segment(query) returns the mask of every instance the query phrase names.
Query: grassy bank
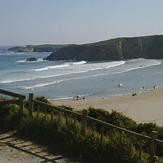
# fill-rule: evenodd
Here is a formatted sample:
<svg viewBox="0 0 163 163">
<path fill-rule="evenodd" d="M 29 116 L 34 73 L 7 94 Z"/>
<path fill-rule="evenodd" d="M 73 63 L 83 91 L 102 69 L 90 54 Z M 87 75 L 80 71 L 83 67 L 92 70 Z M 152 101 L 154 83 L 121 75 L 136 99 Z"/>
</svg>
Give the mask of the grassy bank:
<svg viewBox="0 0 163 163">
<path fill-rule="evenodd" d="M 67 124 L 66 116 L 62 113 L 61 124 L 58 128 L 58 112 L 54 112 L 54 116 L 52 120 L 49 114 L 45 117 L 43 113 L 39 114 L 39 117 L 35 112 L 33 117 L 28 117 L 28 111 L 25 107 L 22 114 L 19 110 L 18 105 L 5 105 L 4 107 L 0 107 L 0 128 L 7 130 L 15 130 L 17 134 L 23 137 L 28 138 L 48 146 L 51 150 L 56 149 L 61 152 L 69 154 L 71 156 L 76 157 L 77 160 L 84 162 L 130 162 L 136 162 L 135 163 L 139 161 L 139 146 L 141 142 L 136 138 L 132 138 L 128 137 L 125 133 L 112 130 L 105 129 L 104 132 L 105 134 L 101 142 L 101 138 L 100 131 L 101 129 L 99 125 L 95 125 L 88 123 L 88 127 L 87 132 L 85 136 L 81 135 L 80 128 L 80 118 L 75 120 L 73 117 L 69 117 Z M 138 124 L 130 118 L 126 117 L 121 114 L 114 111 L 110 113 L 101 109 L 89 108 L 88 111 L 88 115 L 92 117 L 97 118 L 106 122 L 138 132 L 146 135 L 150 135 L 153 130 L 157 130 L 159 133 L 159 139 L 163 139 L 163 128 L 151 123 L 147 124 Z M 149 156 L 148 151 L 149 142 L 143 142 L 142 162 L 147 162 Z M 163 154 L 162 148 L 158 147 L 157 155 L 161 157 Z M 73 110 L 73 108 L 66 106 L 61 106 L 66 109 Z M 38 98 L 38 99 L 48 103 L 48 101 L 44 98 Z M 28 107 L 28 102 L 26 102 L 25 106 Z"/>
</svg>

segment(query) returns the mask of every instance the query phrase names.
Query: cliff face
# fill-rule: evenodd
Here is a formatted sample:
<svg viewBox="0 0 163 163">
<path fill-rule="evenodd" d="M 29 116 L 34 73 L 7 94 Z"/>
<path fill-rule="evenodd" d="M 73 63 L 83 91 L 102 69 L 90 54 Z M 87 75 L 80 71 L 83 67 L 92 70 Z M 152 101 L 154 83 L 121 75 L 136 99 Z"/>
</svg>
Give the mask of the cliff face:
<svg viewBox="0 0 163 163">
<path fill-rule="evenodd" d="M 110 60 L 108 59 L 116 60 L 120 57 L 119 56 L 117 49 L 113 46 L 104 47 L 98 46 L 90 46 L 80 45 L 82 46 L 77 46 L 65 47 L 60 49 L 56 52 L 51 54 L 51 55 L 47 57 L 47 60 L 83 60 L 92 61 L 104 60 L 105 57 L 105 60 Z M 109 55 L 113 53 L 115 54 L 111 56 Z"/>
<path fill-rule="evenodd" d="M 80 60 L 93 61 L 112 60 L 131 59 L 138 58 L 143 57 L 141 58 L 158 59 L 163 59 L 163 35 L 157 35 L 155 36 L 138 37 L 130 38 L 120 38 L 94 43 L 82 45 L 73 45 L 61 48 L 55 52 L 51 53 L 52 54 L 45 59 L 49 60 Z"/>
</svg>

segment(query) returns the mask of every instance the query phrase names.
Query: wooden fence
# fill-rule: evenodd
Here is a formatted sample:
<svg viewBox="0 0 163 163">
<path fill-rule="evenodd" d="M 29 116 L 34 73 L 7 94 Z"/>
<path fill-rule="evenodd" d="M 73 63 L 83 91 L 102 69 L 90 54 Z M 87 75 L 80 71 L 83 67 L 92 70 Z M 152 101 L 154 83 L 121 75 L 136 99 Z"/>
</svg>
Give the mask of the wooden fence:
<svg viewBox="0 0 163 163">
<path fill-rule="evenodd" d="M 7 96 L 11 96 L 16 99 L 5 100 L 1 101 L 0 102 L 1 107 L 2 105 L 11 104 L 15 104 L 19 105 L 19 108 L 21 112 L 23 109 L 24 103 L 23 102 L 26 97 L 23 95 L 8 91 L 1 89 L 0 90 L 0 94 L 7 95 Z"/>
<path fill-rule="evenodd" d="M 124 128 L 119 127 L 109 123 L 99 120 L 89 116 L 87 110 L 83 110 L 82 113 L 80 113 L 72 111 L 59 107 L 52 105 L 50 105 L 41 101 L 34 99 L 34 95 L 32 93 L 30 94 L 29 95 L 29 116 L 33 116 L 33 112 L 35 111 L 36 112 L 35 116 L 39 116 L 40 112 L 40 108 L 43 107 L 44 109 L 44 118 L 46 119 L 47 114 L 51 115 L 51 120 L 53 120 L 53 115 L 54 117 L 53 111 L 57 111 L 58 113 L 58 129 L 60 128 L 61 122 L 61 118 L 62 114 L 60 113 L 64 113 L 66 121 L 66 124 L 68 124 L 68 120 L 69 116 L 74 117 L 74 122 L 75 122 L 77 118 L 82 120 L 81 121 L 81 126 L 80 130 L 82 135 L 85 135 L 87 131 L 88 125 L 86 124 L 91 123 L 95 126 L 97 124 L 101 127 L 100 133 L 101 137 L 101 141 L 103 141 L 104 135 L 104 129 L 111 129 L 117 131 L 122 132 L 129 136 L 130 140 L 132 137 L 137 138 L 141 141 L 144 140 L 149 142 L 149 161 L 150 163 L 154 163 L 156 159 L 155 157 L 156 153 L 156 151 L 158 144 L 162 149 L 163 147 L 163 141 L 156 138 L 158 137 L 158 131 L 153 131 L 150 136 L 143 135 Z M 5 95 L 14 97 L 14 99 L 0 101 L 0 105 L 13 104 L 18 104 L 21 111 L 23 110 L 23 102 L 26 97 L 23 95 L 8 91 L 0 89 L 0 94 L 4 94 Z M 140 149 L 139 155 L 140 161 L 141 163 L 142 153 L 142 143 L 138 144 L 140 145 L 139 149 Z M 49 109 L 51 109 L 51 112 L 49 112 Z M 93 128 L 94 131 L 94 127 Z"/>
<path fill-rule="evenodd" d="M 77 118 L 77 117 L 81 119 L 81 134 L 84 135 L 86 134 L 87 128 L 87 123 L 90 122 L 94 124 L 94 127 L 96 123 L 97 124 L 101 126 L 100 129 L 101 127 L 100 135 L 101 133 L 101 141 L 103 141 L 104 133 L 104 129 L 108 129 L 107 128 L 122 132 L 126 134 L 132 139 L 132 137 L 136 137 L 137 138 L 141 141 L 142 140 L 148 141 L 150 143 L 149 152 L 149 161 L 150 163 L 154 163 L 156 159 L 155 157 L 156 153 L 157 145 L 159 145 L 162 149 L 163 147 L 163 141 L 156 138 L 158 137 L 158 131 L 153 131 L 150 136 L 143 135 L 124 128 L 119 127 L 109 123 L 96 119 L 92 117 L 88 116 L 87 110 L 83 110 L 82 113 L 82 114 L 72 111 L 59 107 L 42 102 L 37 100 L 32 97 L 34 97 L 32 93 L 30 94 L 29 95 L 29 116 L 33 116 L 33 111 L 35 111 L 37 116 L 40 114 L 40 108 L 43 107 L 44 109 L 44 115 L 45 119 L 47 115 L 47 111 L 50 109 L 53 110 L 51 113 L 48 113 L 51 117 L 51 120 L 53 120 L 53 111 L 58 111 L 58 127 L 59 129 L 61 118 L 61 113 L 63 112 L 65 115 L 66 120 L 66 124 L 68 124 L 68 115 L 70 115 Z M 140 161 L 141 163 L 142 153 L 142 143 L 140 143 L 140 150 L 139 155 Z M 37 108 L 34 107 L 37 106 Z"/>
</svg>

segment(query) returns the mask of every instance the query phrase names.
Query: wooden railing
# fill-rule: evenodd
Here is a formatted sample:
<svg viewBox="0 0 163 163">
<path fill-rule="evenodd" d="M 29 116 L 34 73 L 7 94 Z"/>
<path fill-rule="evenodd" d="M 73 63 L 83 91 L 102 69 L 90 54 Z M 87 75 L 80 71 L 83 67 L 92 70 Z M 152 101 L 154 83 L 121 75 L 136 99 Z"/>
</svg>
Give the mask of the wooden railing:
<svg viewBox="0 0 163 163">
<path fill-rule="evenodd" d="M 68 114 L 77 118 L 77 117 L 81 119 L 81 134 L 84 135 L 86 134 L 87 128 L 87 123 L 92 122 L 94 125 L 97 124 L 101 126 L 101 132 L 100 130 L 101 137 L 101 141 L 103 141 L 104 135 L 104 127 L 105 129 L 107 128 L 112 129 L 117 131 L 122 132 L 126 134 L 132 139 L 131 137 L 135 137 L 139 139 L 140 140 L 144 140 L 150 142 L 149 153 L 149 161 L 150 163 L 154 163 L 155 162 L 155 158 L 157 146 L 158 144 L 162 149 L 163 147 L 163 141 L 156 138 L 158 137 L 158 131 L 153 131 L 150 136 L 143 135 L 130 130 L 125 129 L 103 121 L 96 119 L 92 117 L 88 116 L 87 110 L 83 110 L 82 113 L 82 114 L 72 111 L 59 107 L 42 102 L 37 100 L 33 98 L 33 93 L 29 94 L 29 116 L 33 116 L 33 111 L 35 111 L 37 116 L 40 114 L 40 107 L 43 106 L 44 110 L 44 116 L 46 119 L 47 113 L 47 112 L 50 108 L 52 110 L 51 114 L 49 113 L 51 117 L 51 120 L 53 120 L 53 110 L 58 111 L 58 129 L 60 125 L 61 115 L 60 113 L 62 112 L 65 114 L 66 122 L 67 125 L 68 121 Z M 141 162 L 142 152 L 142 143 L 140 143 L 140 151 L 139 156 Z M 33 107 L 37 104 L 37 108 Z"/>
<path fill-rule="evenodd" d="M 14 97 L 16 99 L 12 99 L 0 101 L 0 105 L 3 106 L 1 105 L 11 104 L 15 104 L 19 105 L 20 110 L 22 111 L 23 109 L 24 103 L 23 102 L 26 97 L 23 95 L 8 91 L 1 89 L 0 90 L 0 94 L 1 94 Z"/>
<path fill-rule="evenodd" d="M 59 107 L 42 102 L 37 100 L 32 97 L 34 97 L 32 93 L 30 94 L 29 95 L 29 116 L 33 116 L 33 112 L 35 111 L 36 112 L 35 116 L 39 116 L 40 112 L 40 108 L 43 107 L 44 109 L 44 118 L 46 118 L 47 114 L 51 116 L 51 120 L 53 120 L 53 116 L 54 116 L 53 112 L 56 111 L 58 112 L 58 129 L 60 128 L 61 122 L 61 118 L 62 114 L 60 113 L 64 113 L 66 121 L 66 124 L 68 124 L 68 120 L 69 116 L 74 117 L 74 121 L 75 123 L 76 119 L 81 119 L 81 126 L 80 130 L 82 135 L 85 135 L 87 131 L 88 125 L 88 123 L 92 123 L 93 125 L 94 126 L 98 124 L 101 128 L 100 132 L 101 138 L 101 142 L 103 141 L 104 137 L 104 129 L 114 130 L 120 132 L 122 132 L 129 136 L 130 140 L 132 137 L 137 138 L 141 141 L 144 140 L 149 142 L 149 161 L 150 163 L 154 163 L 155 162 L 155 158 L 157 146 L 163 148 L 163 141 L 156 138 L 158 137 L 158 131 L 153 131 L 150 136 L 143 135 L 133 131 L 125 129 L 103 121 L 94 118 L 89 116 L 87 110 L 83 110 L 82 113 L 80 113 L 72 111 Z M 0 94 L 4 94 L 5 95 L 14 97 L 15 99 L 6 100 L 0 101 L 0 105 L 12 104 L 16 104 L 19 105 L 20 110 L 23 110 L 23 102 L 26 97 L 23 95 L 8 91 L 0 89 Z M 139 156 L 141 162 L 142 152 L 142 143 L 140 143 L 140 149 Z M 35 105 L 37 105 L 37 108 L 35 108 Z M 51 112 L 48 111 L 50 108 Z M 94 127 L 93 128 L 94 131 Z"/>
</svg>

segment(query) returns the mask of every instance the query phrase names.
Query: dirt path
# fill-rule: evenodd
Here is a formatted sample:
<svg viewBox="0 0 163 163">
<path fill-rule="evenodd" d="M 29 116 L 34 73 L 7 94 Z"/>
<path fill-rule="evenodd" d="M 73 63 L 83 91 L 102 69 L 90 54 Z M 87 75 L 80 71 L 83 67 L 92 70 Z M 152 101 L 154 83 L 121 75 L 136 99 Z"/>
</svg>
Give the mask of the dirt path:
<svg viewBox="0 0 163 163">
<path fill-rule="evenodd" d="M 66 163 L 73 162 L 66 158 L 65 158 L 61 155 L 53 155 L 49 154 L 46 148 L 26 140 L 23 140 L 13 136 L 13 135 L 9 133 L 5 133 L 0 131 L 0 163 L 41 163 L 52 163 L 50 162 L 57 163 Z M 73 163 L 75 163 L 74 161 Z"/>
</svg>

